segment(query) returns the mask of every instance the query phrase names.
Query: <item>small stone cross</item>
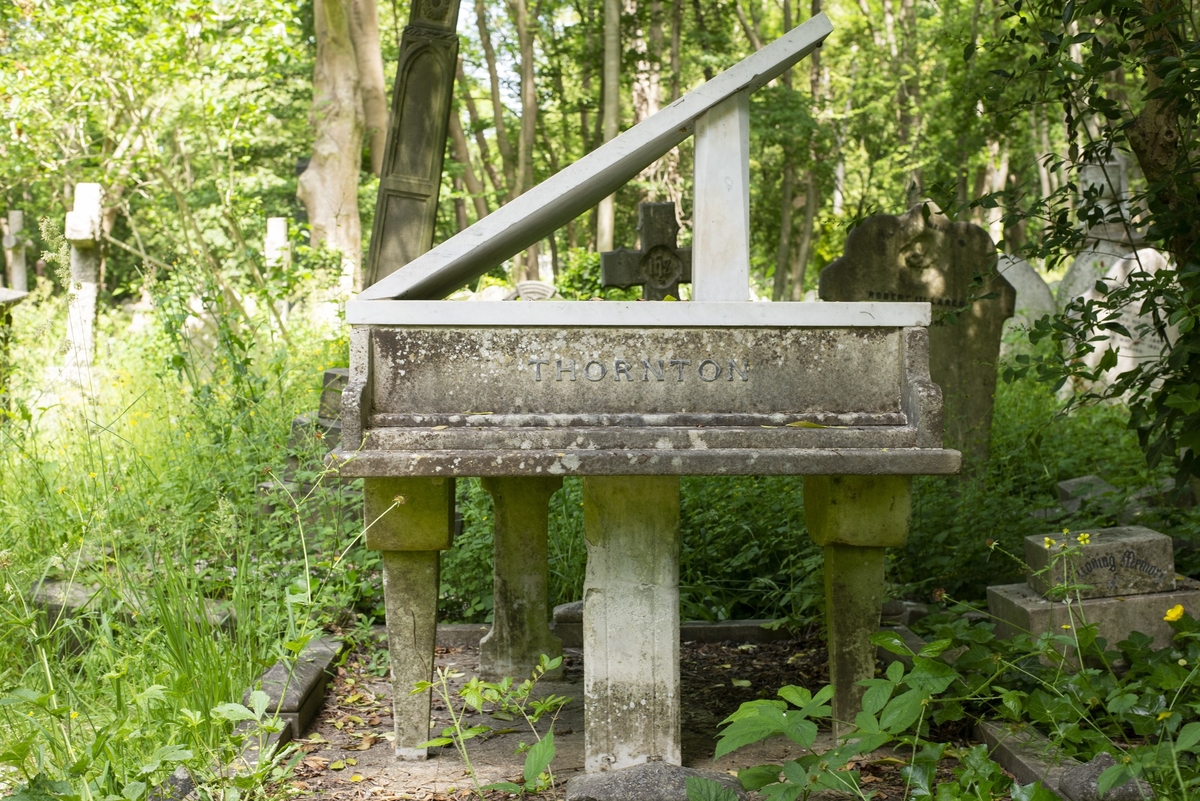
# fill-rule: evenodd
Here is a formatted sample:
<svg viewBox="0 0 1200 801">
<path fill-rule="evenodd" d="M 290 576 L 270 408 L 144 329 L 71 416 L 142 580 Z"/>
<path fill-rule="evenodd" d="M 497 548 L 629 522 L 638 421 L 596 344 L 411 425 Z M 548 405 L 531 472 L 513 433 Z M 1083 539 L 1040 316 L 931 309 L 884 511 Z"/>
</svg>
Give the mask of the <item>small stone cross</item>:
<svg viewBox="0 0 1200 801">
<path fill-rule="evenodd" d="M 601 286 L 626 288 L 642 284 L 644 300 L 663 300 L 667 295 L 679 299 L 679 283 L 692 281 L 692 261 L 690 248 L 677 248 L 676 241 L 678 227 L 672 202 L 659 203 L 644 203 L 639 205 L 639 229 L 643 251 L 622 248 L 601 254 Z"/>
</svg>

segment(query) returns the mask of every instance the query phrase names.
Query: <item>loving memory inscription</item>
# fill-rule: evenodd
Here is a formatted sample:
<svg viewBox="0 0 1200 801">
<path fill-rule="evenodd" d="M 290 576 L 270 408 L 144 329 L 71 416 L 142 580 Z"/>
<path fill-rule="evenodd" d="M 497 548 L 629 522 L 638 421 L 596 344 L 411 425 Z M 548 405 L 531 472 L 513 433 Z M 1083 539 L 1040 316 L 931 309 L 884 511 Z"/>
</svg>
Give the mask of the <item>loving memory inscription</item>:
<svg viewBox="0 0 1200 801">
<path fill-rule="evenodd" d="M 635 375 L 640 369 L 640 380 L 644 382 L 655 381 L 662 382 L 672 378 L 677 382 L 682 382 L 693 375 L 693 359 L 643 359 L 639 360 L 613 359 L 611 370 L 606 362 L 594 359 L 585 362 L 578 368 L 576 360 L 555 359 L 552 368 L 550 359 L 538 358 L 529 358 L 528 365 L 534 368 L 534 381 L 543 381 L 542 367 L 547 367 L 546 379 L 575 381 L 581 376 L 588 381 L 599 382 L 610 376 L 616 382 L 636 380 Z M 749 360 L 743 359 L 740 365 L 733 359 L 727 359 L 725 365 L 713 358 L 705 358 L 695 362 L 694 373 L 702 382 L 710 383 L 724 378 L 729 381 L 734 381 L 736 377 L 743 381 L 749 381 Z"/>
</svg>

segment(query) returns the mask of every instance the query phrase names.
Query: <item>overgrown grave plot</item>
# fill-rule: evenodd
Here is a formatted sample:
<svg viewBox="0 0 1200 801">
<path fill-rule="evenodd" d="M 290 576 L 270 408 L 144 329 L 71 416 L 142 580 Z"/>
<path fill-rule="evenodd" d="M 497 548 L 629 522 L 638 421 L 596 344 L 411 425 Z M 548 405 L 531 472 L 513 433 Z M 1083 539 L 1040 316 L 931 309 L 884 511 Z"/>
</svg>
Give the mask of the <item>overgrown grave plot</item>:
<svg viewBox="0 0 1200 801">
<path fill-rule="evenodd" d="M 327 798 L 434 801 L 477 797 L 463 762 L 452 745 L 433 750 L 426 762 L 396 762 L 391 747 L 391 684 L 387 677 L 386 642 L 362 641 L 346 660 L 328 691 L 325 707 L 314 730 L 298 740 L 303 754 L 289 783 L 294 790 Z M 719 725 L 744 702 L 775 697 L 779 687 L 792 685 L 815 689 L 828 684 L 828 657 L 823 637 L 815 628 L 787 641 L 754 644 L 685 642 L 681 644 L 682 739 L 684 765 L 725 774 L 764 763 L 779 763 L 801 756 L 805 751 L 781 737 L 712 761 Z M 581 649 L 566 649 L 563 680 L 539 685 L 543 692 L 567 695 L 572 699 L 553 723 L 557 755 L 552 765 L 557 789 L 525 795 L 536 799 L 562 798 L 565 781 L 583 772 L 582 688 L 583 660 Z M 486 715 L 471 715 L 464 725 L 487 725 L 496 731 L 466 742 L 480 783 L 521 780 L 524 755 L 516 752 L 519 743 L 533 740 L 522 722 L 497 719 Z M 899 769 L 910 761 L 910 753 L 888 748 L 868 755 L 852 765 L 863 774 L 863 786 L 882 801 L 904 799 L 906 782 Z M 465 674 L 450 685 L 457 691 L 478 669 L 478 649 L 473 647 L 437 648 L 436 665 L 439 669 L 453 668 Z M 960 751 L 971 745 L 966 727 L 951 727 L 937 731 L 938 737 Z M 431 730 L 434 735 L 451 722 L 445 703 L 434 696 Z M 936 764 L 936 775 L 947 779 L 958 761 L 948 756 Z M 829 749 L 834 744 L 829 730 L 821 729 L 815 749 Z M 497 790 L 486 790 L 483 795 L 491 801 L 514 797 Z M 543 736 L 550 727 L 543 721 L 538 727 Z"/>
</svg>

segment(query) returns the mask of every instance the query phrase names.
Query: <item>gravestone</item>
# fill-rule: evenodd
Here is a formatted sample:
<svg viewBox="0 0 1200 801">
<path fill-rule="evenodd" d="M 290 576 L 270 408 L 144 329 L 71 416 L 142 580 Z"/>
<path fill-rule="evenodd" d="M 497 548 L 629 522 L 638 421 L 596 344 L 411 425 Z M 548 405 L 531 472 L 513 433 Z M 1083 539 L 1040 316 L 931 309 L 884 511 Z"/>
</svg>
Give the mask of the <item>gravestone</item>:
<svg viewBox="0 0 1200 801">
<path fill-rule="evenodd" d="M 381 175 L 363 286 L 368 286 L 399 269 L 428 250 L 432 244 L 458 54 L 457 22 L 460 0 L 413 0 L 407 25 L 401 40 Z"/>
<path fill-rule="evenodd" d="M 679 284 L 691 282 L 692 261 L 690 248 L 678 248 L 676 243 L 678 228 L 674 202 L 640 204 L 638 230 L 640 234 L 642 250 L 638 251 L 622 248 L 601 254 L 601 287 L 616 287 L 627 289 L 632 286 L 641 286 L 644 300 L 663 300 L 669 296 L 679 300 Z"/>
<path fill-rule="evenodd" d="M 3 246 L 6 252 L 8 265 L 7 280 L 7 287 L 12 290 L 20 292 L 28 291 L 28 286 L 26 262 L 26 250 L 28 242 L 23 232 L 24 226 L 24 212 L 19 210 L 10 210 L 7 214 L 8 230 L 3 239 Z"/>
<path fill-rule="evenodd" d="M 1097 633 L 1112 647 L 1136 631 L 1153 637 L 1155 649 L 1168 646 L 1174 633 L 1164 618 L 1168 610 L 1180 604 L 1192 613 L 1200 607 L 1200 583 L 1176 574 L 1172 538 L 1144 527 L 1132 526 L 1078 532 L 1028 536 L 1024 542 L 1025 560 L 1031 569 L 1025 583 L 987 587 L 988 610 L 996 620 L 996 635 L 1008 639 L 1020 633 L 1062 635 L 1086 623 L 1097 625 Z M 1050 590 L 1065 584 L 1074 587 L 1064 598 Z M 1078 555 L 1062 555 L 1064 547 L 1079 548 Z M 1071 649 L 1055 646 L 1070 657 Z"/>
<path fill-rule="evenodd" d="M 1111 161 L 1081 165 L 1076 179 L 1080 197 L 1078 203 L 1082 207 L 1093 203 L 1103 214 L 1106 220 L 1088 226 L 1083 247 L 1068 269 L 1056 292 L 1057 307 L 1061 310 L 1091 289 L 1097 280 L 1103 277 L 1113 265 L 1139 247 L 1143 240 L 1142 234 L 1131 226 L 1128 202 L 1127 166 L 1124 157 L 1115 152 Z"/>
<path fill-rule="evenodd" d="M 102 188 L 98 183 L 78 183 L 74 189 L 74 209 L 66 214 L 64 237 L 71 245 L 70 262 L 71 287 L 68 311 L 67 336 L 70 348 L 67 358 L 70 379 L 83 387 L 86 380 L 86 370 L 93 363 L 95 348 L 95 322 L 99 274 L 102 201 Z"/>
<path fill-rule="evenodd" d="M 842 732 L 861 708 L 862 681 L 875 675 L 873 635 L 878 627 L 886 548 L 903 542 L 908 526 L 910 476 L 956 472 L 960 454 L 941 448 L 941 392 L 928 376 L 928 303 L 757 304 L 749 301 L 749 96 L 815 49 L 833 30 L 825 14 L 818 15 L 362 292 L 345 307 L 351 328 L 350 380 L 343 394 L 343 441 L 332 457 L 346 476 L 363 476 L 368 547 L 383 552 L 388 631 L 395 685 L 396 750 L 399 758 L 425 758 L 431 696 L 408 689 L 432 675 L 440 552 L 452 541 L 454 482 L 459 475 L 516 480 L 582 477 L 588 573 L 584 597 L 585 766 L 590 773 L 679 758 L 678 482 L 681 475 L 805 475 L 805 512 L 813 536 L 825 549 L 834 715 Z M 439 301 L 591 208 L 695 131 L 693 302 L 562 302 L 472 304 Z"/>
<path fill-rule="evenodd" d="M 997 271 L 1015 290 L 1014 316 L 1005 323 L 1005 329 L 1018 325 L 1026 327 L 1030 327 L 1044 315 L 1054 315 L 1057 310 L 1053 294 L 1040 274 L 1025 260 L 1005 254 L 1000 254 L 997 265 Z"/>
<path fill-rule="evenodd" d="M 940 213 L 928 213 L 919 205 L 902 216 L 876 215 L 862 222 L 847 238 L 844 255 L 822 270 L 819 280 L 820 298 L 825 301 L 925 301 L 933 305 L 935 320 L 929 331 L 930 375 L 943 391 L 943 415 L 947 445 L 962 449 L 967 470 L 983 470 L 987 461 L 1001 338 L 1004 322 L 1014 314 L 1015 290 L 996 270 L 996 254 L 990 238 L 982 228 L 965 222 L 952 222 Z M 954 322 L 943 316 L 967 307 Z M 999 297 L 970 300 L 994 292 Z M 982 277 L 982 286 L 972 286 L 976 277 Z"/>
<path fill-rule="evenodd" d="M 1140 365 L 1154 363 L 1159 359 L 1166 342 L 1154 327 L 1152 315 L 1141 315 L 1141 301 L 1136 301 L 1123 307 L 1114 320 L 1126 328 L 1130 336 L 1111 330 L 1096 330 L 1090 335 L 1096 350 L 1084 357 L 1084 362 L 1095 370 L 1106 351 L 1111 349 L 1117 352 L 1117 363 L 1105 373 L 1100 381 L 1105 382 Z M 1154 274 L 1169 267 L 1168 261 L 1162 253 L 1150 248 L 1142 248 L 1113 263 L 1102 277 L 1082 295 L 1085 300 L 1101 301 L 1110 292 L 1127 284 L 1134 273 Z M 1095 284 L 1102 284 L 1108 290 L 1102 293 Z M 1168 339 L 1172 338 L 1173 328 L 1168 328 Z"/>
</svg>

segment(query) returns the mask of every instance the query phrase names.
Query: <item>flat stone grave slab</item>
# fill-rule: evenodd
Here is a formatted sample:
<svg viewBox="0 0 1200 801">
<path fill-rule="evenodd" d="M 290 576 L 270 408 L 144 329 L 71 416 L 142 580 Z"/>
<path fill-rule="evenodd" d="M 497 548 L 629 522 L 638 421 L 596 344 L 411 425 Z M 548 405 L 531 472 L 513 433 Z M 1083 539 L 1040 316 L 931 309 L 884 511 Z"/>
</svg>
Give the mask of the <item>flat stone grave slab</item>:
<svg viewBox="0 0 1200 801">
<path fill-rule="evenodd" d="M 1176 588 L 1173 540 L 1168 536 L 1141 526 L 1089 530 L 1087 544 L 1080 545 L 1077 538 L 1084 532 L 1052 535 L 1030 535 L 1024 539 L 1024 557 L 1029 569 L 1027 580 L 1031 588 L 1045 596 L 1054 586 L 1071 585 L 1070 597 L 1095 598 L 1134 595 L 1170 591 Z M 1081 549 L 1078 555 L 1060 556 L 1064 545 Z"/>
<path fill-rule="evenodd" d="M 996 636 L 1010 638 L 1024 632 L 1038 635 L 1047 631 L 1057 634 L 1070 633 L 1062 626 L 1077 626 L 1085 622 L 1097 624 L 1098 633 L 1112 648 L 1136 630 L 1153 638 L 1153 648 L 1169 646 L 1174 632 L 1163 618 L 1167 610 L 1180 603 L 1188 610 L 1200 609 L 1200 582 L 1185 578 L 1178 582 L 1175 591 L 1148 594 L 1086 599 L 1079 603 L 1066 604 L 1048 600 L 1024 583 L 988 587 L 988 610 L 996 619 Z"/>
</svg>

